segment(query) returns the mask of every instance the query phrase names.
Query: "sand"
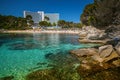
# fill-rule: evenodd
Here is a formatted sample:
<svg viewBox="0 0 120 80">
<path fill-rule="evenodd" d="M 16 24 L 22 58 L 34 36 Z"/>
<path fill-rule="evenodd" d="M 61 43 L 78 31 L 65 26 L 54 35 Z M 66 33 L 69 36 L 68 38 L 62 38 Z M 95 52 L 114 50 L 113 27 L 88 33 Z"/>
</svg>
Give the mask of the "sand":
<svg viewBox="0 0 120 80">
<path fill-rule="evenodd" d="M 6 30 L 8 31 L 3 31 L 3 33 L 67 33 L 78 34 L 80 32 L 77 30 Z"/>
</svg>

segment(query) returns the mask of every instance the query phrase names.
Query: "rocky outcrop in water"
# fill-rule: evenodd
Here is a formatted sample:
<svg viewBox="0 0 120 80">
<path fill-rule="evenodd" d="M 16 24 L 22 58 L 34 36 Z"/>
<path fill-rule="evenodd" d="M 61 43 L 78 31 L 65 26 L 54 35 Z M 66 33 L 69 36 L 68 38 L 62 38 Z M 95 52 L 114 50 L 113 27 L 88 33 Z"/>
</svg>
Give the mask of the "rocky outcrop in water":
<svg viewBox="0 0 120 80">
<path fill-rule="evenodd" d="M 120 69 L 120 56 L 119 56 L 117 51 L 111 46 L 113 45 L 106 45 L 102 46 L 98 48 L 87 48 L 74 50 L 70 51 L 70 53 L 75 55 L 80 61 L 81 63 L 77 70 L 78 70 L 78 73 L 82 76 L 83 80 L 104 80 L 108 79 L 106 80 L 111 80 L 115 78 L 117 80 L 119 80 L 120 79 L 118 75 L 119 75 L 120 70 L 117 69 L 119 69 Z M 116 69 L 119 70 L 117 72 Z M 103 73 L 105 74 L 103 77 Z M 112 76 L 112 77 L 110 76 L 111 74 Z"/>
<path fill-rule="evenodd" d="M 70 53 L 75 55 L 81 62 L 81 64 L 78 68 L 78 71 L 81 76 L 82 74 L 83 80 L 112 80 L 117 79 L 115 80 L 120 80 L 119 74 L 120 72 L 120 70 L 117 69 L 120 69 L 120 25 L 114 26 L 116 25 L 113 25 L 109 26 L 106 30 L 100 31 L 96 29 L 92 28 L 88 27 L 90 28 L 85 28 L 84 30 L 85 32 L 83 33 L 87 33 L 85 37 L 79 38 L 79 41 L 85 43 L 102 43 L 105 45 L 97 48 L 89 48 L 81 49 L 70 51 Z M 91 33 L 90 31 L 91 29 Z"/>
<path fill-rule="evenodd" d="M 111 54 L 113 50 L 113 49 L 112 45 L 107 45 L 99 47 L 99 55 L 101 58 L 105 58 L 111 55 Z"/>
<path fill-rule="evenodd" d="M 87 48 L 83 49 L 79 49 L 70 51 L 70 53 L 74 54 L 75 55 L 78 57 L 91 56 L 95 54 L 96 54 L 97 50 L 94 48 Z M 80 54 L 80 52 L 81 52 L 81 53 Z"/>
<path fill-rule="evenodd" d="M 105 34 L 104 30 L 100 30 L 95 28 L 91 26 L 85 26 L 87 27 L 83 27 L 79 34 L 80 38 L 79 39 L 80 42 L 85 43 L 89 43 L 87 42 L 92 43 L 106 43 L 107 39 L 106 32 Z"/>
<path fill-rule="evenodd" d="M 106 34 L 105 35 L 104 30 L 100 30 L 95 28 L 96 27 L 89 26 L 85 26 L 87 27 L 83 27 L 81 31 L 80 36 L 80 38 L 82 33 L 87 33 L 85 37 L 84 35 L 84 38 L 92 40 L 97 40 L 104 39 Z"/>
<path fill-rule="evenodd" d="M 107 29 L 103 30 L 100 30 L 90 26 L 83 27 L 79 34 L 80 36 L 79 40 L 80 42 L 89 43 L 87 42 L 91 43 L 89 42 L 94 43 L 99 42 L 104 43 L 108 42 L 106 41 L 110 42 L 109 41 L 111 42 L 112 41 L 115 41 L 113 42 L 114 44 L 116 39 L 120 40 L 120 25 L 110 25 Z"/>
</svg>

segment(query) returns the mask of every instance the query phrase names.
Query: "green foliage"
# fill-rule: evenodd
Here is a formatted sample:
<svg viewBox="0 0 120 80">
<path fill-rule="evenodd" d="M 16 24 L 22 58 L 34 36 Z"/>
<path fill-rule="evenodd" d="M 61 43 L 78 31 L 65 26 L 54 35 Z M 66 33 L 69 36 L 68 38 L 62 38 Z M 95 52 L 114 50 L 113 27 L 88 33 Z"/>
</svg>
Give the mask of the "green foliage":
<svg viewBox="0 0 120 80">
<path fill-rule="evenodd" d="M 58 22 L 58 26 L 62 27 L 63 28 L 81 28 L 83 25 L 81 23 L 77 23 L 69 22 L 63 20 L 59 20 Z"/>
<path fill-rule="evenodd" d="M 49 17 L 45 16 L 44 19 L 45 21 L 49 21 L 50 20 Z"/>
<path fill-rule="evenodd" d="M 27 24 L 27 20 L 24 18 L 11 16 L 6 16 L 0 15 L 0 29 L 6 29 L 11 30 L 9 29 L 14 30 L 23 29 L 21 30 L 25 29 L 28 29 Z"/>
<path fill-rule="evenodd" d="M 75 24 L 75 28 L 82 28 L 84 25 L 81 23 L 75 23 L 74 26 Z"/>
<path fill-rule="evenodd" d="M 34 25 L 34 21 L 33 20 L 29 20 L 29 22 L 30 26 Z"/>
<path fill-rule="evenodd" d="M 30 26 L 34 25 L 34 21 L 32 20 L 32 16 L 31 15 L 27 15 L 26 18 L 28 27 L 32 27 Z"/>
<path fill-rule="evenodd" d="M 94 18 L 95 13 L 94 15 L 94 10 L 96 10 L 96 6 L 98 5 L 95 4 L 88 4 L 85 8 L 82 15 L 80 17 L 81 22 L 86 25 L 90 25 L 92 21 L 91 17 L 92 18 Z"/>
<path fill-rule="evenodd" d="M 101 29 L 99 28 L 104 28 L 110 25 L 119 25 L 120 23 L 120 0 L 94 0 L 94 3 L 92 4 L 88 4 L 85 8 L 80 18 L 81 22 L 86 25 L 91 25 L 96 26 L 94 27 Z"/>
<path fill-rule="evenodd" d="M 51 24 L 54 26 L 56 26 L 56 23 Z"/>
<path fill-rule="evenodd" d="M 32 16 L 31 15 L 27 15 L 26 18 L 27 20 L 31 20 L 32 18 Z"/>
<path fill-rule="evenodd" d="M 39 25 L 42 27 L 48 27 L 53 25 L 49 22 L 45 21 L 41 21 L 40 23 L 39 21 Z"/>
<path fill-rule="evenodd" d="M 28 28 L 27 25 L 27 20 L 24 18 L 18 17 L 16 23 L 15 21 L 16 27 L 16 29 L 27 29 Z"/>
<path fill-rule="evenodd" d="M 59 20 L 58 22 L 58 26 L 63 27 L 64 27 L 66 22 L 63 20 Z"/>
</svg>

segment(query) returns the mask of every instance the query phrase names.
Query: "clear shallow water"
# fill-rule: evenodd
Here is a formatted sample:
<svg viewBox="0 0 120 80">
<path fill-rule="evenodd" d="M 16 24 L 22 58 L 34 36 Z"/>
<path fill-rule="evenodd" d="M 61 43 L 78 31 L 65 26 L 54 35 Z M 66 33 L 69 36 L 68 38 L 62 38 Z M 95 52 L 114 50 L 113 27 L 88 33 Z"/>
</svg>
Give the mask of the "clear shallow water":
<svg viewBox="0 0 120 80">
<path fill-rule="evenodd" d="M 25 75 L 26 75 L 32 71 L 39 69 L 44 69 L 51 68 L 47 66 L 52 62 L 46 58 L 48 56 L 52 54 L 56 54 L 60 53 L 67 54 L 69 51 L 70 50 L 87 47 L 91 47 L 96 45 L 94 44 L 80 44 L 78 41 L 78 36 L 74 34 L 44 34 L 39 34 L 36 33 L 32 34 L 0 34 L 0 77 L 9 76 L 13 75 L 15 77 L 14 80 L 24 80 Z M 38 66 L 37 64 L 41 64 L 43 66 Z"/>
</svg>

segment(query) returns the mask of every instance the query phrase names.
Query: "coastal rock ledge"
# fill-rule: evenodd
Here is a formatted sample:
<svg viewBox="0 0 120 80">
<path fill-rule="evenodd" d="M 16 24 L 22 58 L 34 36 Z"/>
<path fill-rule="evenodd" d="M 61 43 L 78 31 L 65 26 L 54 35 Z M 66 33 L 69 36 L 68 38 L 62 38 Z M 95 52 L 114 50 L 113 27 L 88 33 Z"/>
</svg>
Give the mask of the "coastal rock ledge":
<svg viewBox="0 0 120 80">
<path fill-rule="evenodd" d="M 120 56 L 118 52 L 119 52 L 118 50 L 118 46 L 117 48 L 117 52 L 116 49 L 113 49 L 115 48 L 111 46 L 113 45 L 106 45 L 102 46 L 98 48 L 86 48 L 69 51 L 71 52 L 69 53 L 77 57 L 80 61 L 80 65 L 77 69 L 78 73 L 80 74 L 83 79 L 84 80 L 120 80 L 119 74 L 120 72 Z"/>
</svg>

